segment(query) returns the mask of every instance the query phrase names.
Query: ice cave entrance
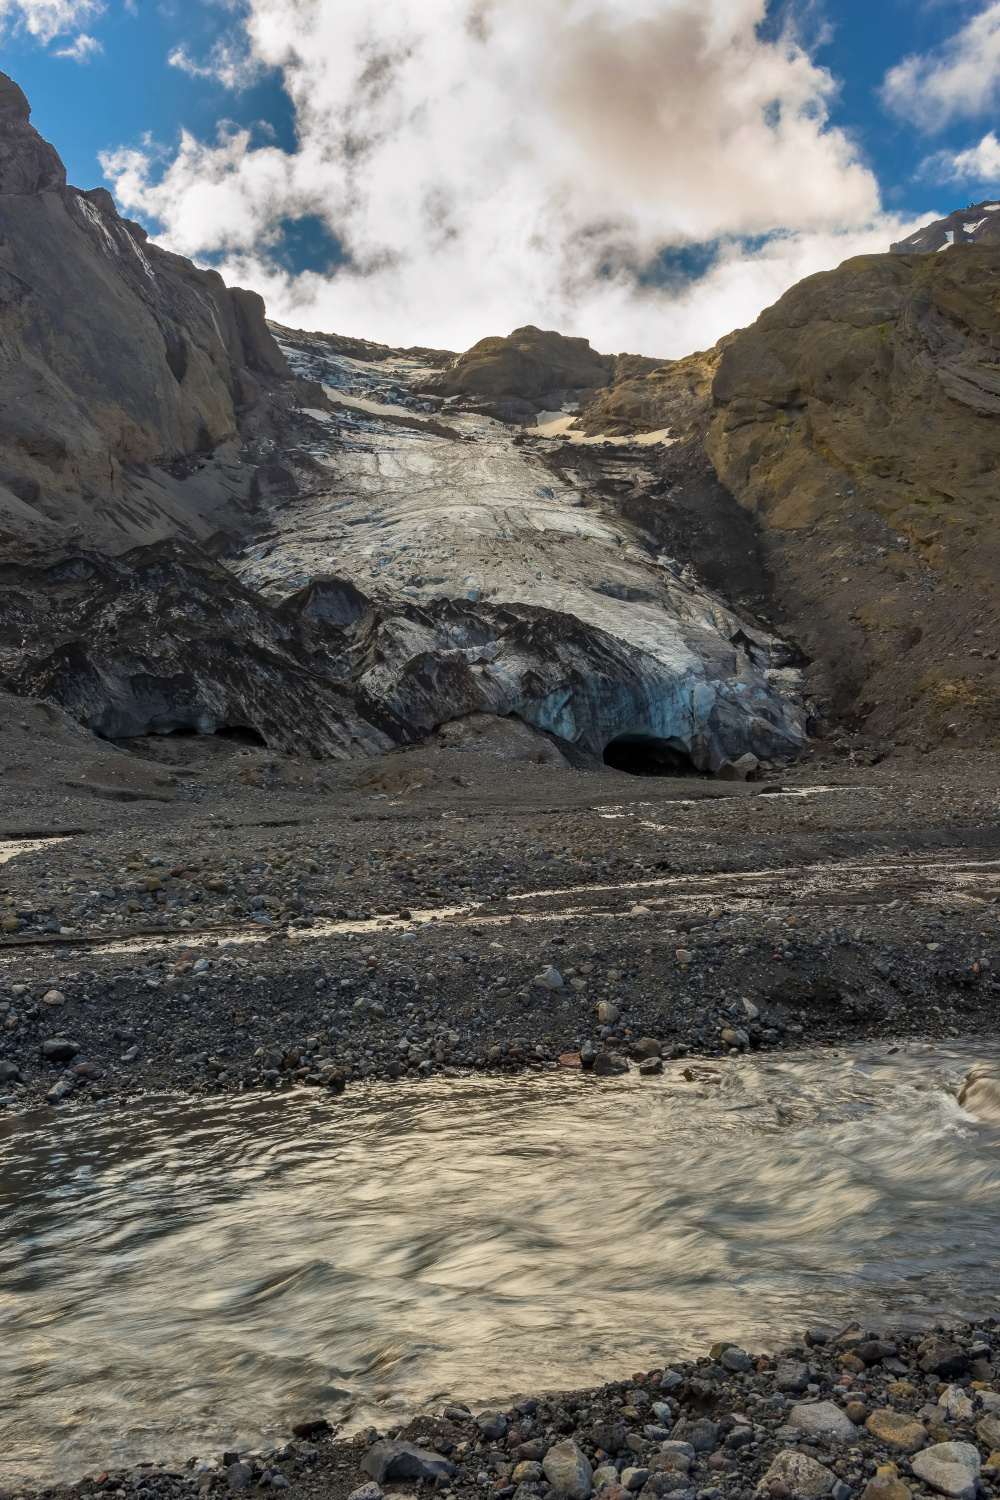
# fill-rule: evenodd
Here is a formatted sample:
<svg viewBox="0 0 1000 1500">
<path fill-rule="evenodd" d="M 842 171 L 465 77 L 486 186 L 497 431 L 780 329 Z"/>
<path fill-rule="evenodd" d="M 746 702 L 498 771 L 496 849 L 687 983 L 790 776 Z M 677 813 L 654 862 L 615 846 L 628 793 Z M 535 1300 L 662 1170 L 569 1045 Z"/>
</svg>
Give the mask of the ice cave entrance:
<svg viewBox="0 0 1000 1500">
<path fill-rule="evenodd" d="M 640 736 L 620 736 L 605 747 L 603 758 L 605 764 L 628 774 L 640 776 L 667 776 L 672 777 L 702 775 L 687 753 L 666 740 Z"/>
</svg>

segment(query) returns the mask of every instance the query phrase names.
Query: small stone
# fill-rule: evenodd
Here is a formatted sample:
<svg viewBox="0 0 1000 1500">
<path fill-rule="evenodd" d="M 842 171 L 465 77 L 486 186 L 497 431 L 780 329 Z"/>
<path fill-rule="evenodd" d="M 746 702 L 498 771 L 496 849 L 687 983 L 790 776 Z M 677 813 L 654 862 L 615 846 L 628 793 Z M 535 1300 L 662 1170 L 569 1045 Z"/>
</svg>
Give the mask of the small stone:
<svg viewBox="0 0 1000 1500">
<path fill-rule="evenodd" d="M 920 1346 L 924 1351 L 920 1360 L 920 1368 L 928 1373 L 936 1373 L 945 1378 L 963 1374 L 969 1367 L 969 1356 L 961 1346 L 950 1344 L 943 1340 L 933 1339 Z"/>
<path fill-rule="evenodd" d="M 857 1426 L 865 1425 L 868 1415 L 868 1410 L 865 1404 L 859 1400 L 853 1400 L 848 1403 L 845 1409 L 845 1412 L 850 1422 Z"/>
<path fill-rule="evenodd" d="M 758 1490 L 769 1490 L 775 1481 L 787 1486 L 788 1491 L 813 1500 L 818 1497 L 829 1495 L 836 1481 L 836 1477 L 833 1472 L 810 1457 L 793 1449 L 785 1449 L 777 1455 L 758 1486 Z"/>
<path fill-rule="evenodd" d="M 661 1444 L 660 1453 L 667 1460 L 675 1463 L 680 1460 L 690 1463 L 694 1462 L 697 1456 L 694 1445 L 689 1441 L 677 1438 L 673 1438 Z"/>
<path fill-rule="evenodd" d="M 583 1066 L 582 1057 L 579 1052 L 561 1054 L 558 1058 L 558 1063 L 560 1067 L 571 1068 L 580 1068 Z"/>
<path fill-rule="evenodd" d="M 561 973 L 556 968 L 551 967 L 533 978 L 533 984 L 537 987 L 550 990 L 556 990 L 564 988 L 565 982 Z"/>
<path fill-rule="evenodd" d="M 889 1446 L 909 1452 L 915 1452 L 924 1447 L 926 1442 L 926 1431 L 922 1423 L 914 1417 L 885 1408 L 874 1411 L 867 1419 L 865 1425 L 873 1435 Z"/>
<path fill-rule="evenodd" d="M 586 1040 L 581 1047 L 580 1054 L 582 1067 L 586 1069 L 593 1067 L 597 1056 L 597 1051 L 592 1041 Z"/>
<path fill-rule="evenodd" d="M 651 1476 L 651 1470 L 645 1467 L 637 1466 L 633 1467 L 626 1467 L 621 1474 L 621 1484 L 627 1491 L 637 1492 L 642 1489 Z"/>
<path fill-rule="evenodd" d="M 718 1443 L 718 1426 L 707 1418 L 701 1418 L 694 1421 L 684 1421 L 682 1433 L 678 1426 L 678 1437 L 691 1447 L 695 1454 L 713 1452 Z"/>
<path fill-rule="evenodd" d="M 618 1473 L 615 1464 L 601 1463 L 592 1475 L 592 1487 L 595 1492 L 601 1490 L 603 1486 L 618 1485 Z M 607 1494 L 605 1490 L 605 1500 L 607 1500 Z"/>
<path fill-rule="evenodd" d="M 993 1449 L 1000 1449 L 1000 1415 L 990 1414 L 978 1422 L 976 1429 L 977 1435 L 986 1447 Z"/>
<path fill-rule="evenodd" d="M 675 956 L 681 964 L 689 964 L 694 960 L 694 955 L 692 951 L 684 948 L 678 948 L 675 952 Z"/>
<path fill-rule="evenodd" d="M 588 1500 L 592 1492 L 592 1473 L 589 1461 L 572 1439 L 565 1439 L 550 1446 L 543 1462 L 543 1471 L 552 1488 L 572 1500 Z"/>
<path fill-rule="evenodd" d="M 760 762 L 754 754 L 747 752 L 735 761 L 724 761 L 716 774 L 719 780 L 727 781 L 742 782 L 759 769 Z"/>
<path fill-rule="evenodd" d="M 863 1494 L 862 1500 L 911 1500 L 911 1491 L 896 1477 L 879 1473 L 870 1481 Z"/>
<path fill-rule="evenodd" d="M 916 1387 L 906 1380 L 891 1382 L 886 1389 L 888 1395 L 896 1399 L 907 1400 L 916 1399 L 920 1393 Z"/>
<path fill-rule="evenodd" d="M 13 933 L 19 931 L 21 924 L 20 919 L 13 915 L 6 915 L 0 923 L 0 929 L 6 933 Z"/>
<path fill-rule="evenodd" d="M 43 1003 L 51 1007 L 62 1006 L 65 1002 L 65 995 L 57 989 L 54 988 L 47 991 L 42 997 Z"/>
<path fill-rule="evenodd" d="M 639 1065 L 639 1071 L 640 1075 L 646 1077 L 660 1075 L 663 1073 L 663 1060 L 659 1057 L 644 1058 Z"/>
<path fill-rule="evenodd" d="M 507 1431 L 507 1419 L 503 1412 L 492 1410 L 484 1410 L 475 1419 L 476 1424 L 483 1436 L 490 1440 L 497 1440 L 505 1435 Z"/>
<path fill-rule="evenodd" d="M 950 1385 L 938 1397 L 938 1403 L 952 1420 L 967 1421 L 973 1419 L 974 1413 L 972 1402 L 964 1390 L 960 1386 Z"/>
<path fill-rule="evenodd" d="M 616 1005 L 609 1001 L 602 1001 L 598 1003 L 597 1010 L 598 1021 L 603 1024 L 612 1025 L 616 1023 L 619 1017 L 619 1009 Z"/>
<path fill-rule="evenodd" d="M 524 1460 L 516 1465 L 511 1476 L 512 1481 L 516 1484 L 523 1483 L 536 1483 L 542 1480 L 544 1472 L 541 1463 L 537 1461 Z"/>
<path fill-rule="evenodd" d="M 978 1449 L 971 1444 L 959 1442 L 944 1442 L 926 1449 L 912 1459 L 913 1472 L 928 1485 L 955 1500 L 975 1500 L 981 1461 Z"/>
<path fill-rule="evenodd" d="M 694 1500 L 694 1493 L 686 1468 L 686 1461 L 674 1469 L 661 1470 L 653 1473 L 640 1493 L 648 1500 L 661 1500 L 665 1496 L 671 1496 L 675 1500 L 684 1500 L 684 1496 Z"/>
<path fill-rule="evenodd" d="M 832 1401 L 823 1401 L 793 1407 L 787 1418 L 787 1424 L 813 1437 L 820 1438 L 825 1442 L 850 1443 L 857 1438 L 858 1430 L 845 1411 Z"/>
<path fill-rule="evenodd" d="M 633 1048 L 633 1056 L 638 1060 L 653 1058 L 659 1058 L 661 1054 L 661 1046 L 658 1040 L 650 1037 L 642 1037 Z"/>
<path fill-rule="evenodd" d="M 628 1072 L 628 1064 L 625 1058 L 615 1052 L 602 1052 L 597 1055 L 594 1065 L 594 1073 L 599 1076 L 612 1076 Z"/>
<path fill-rule="evenodd" d="M 744 1373 L 750 1371 L 752 1363 L 748 1355 L 742 1350 L 734 1346 L 730 1346 L 722 1351 L 718 1359 L 725 1370 L 735 1373 Z"/>
<path fill-rule="evenodd" d="M 779 1391 L 787 1393 L 801 1393 L 805 1390 L 809 1382 L 808 1368 L 805 1364 L 795 1361 L 784 1359 L 778 1361 L 776 1375 L 776 1383 Z"/>
<path fill-rule="evenodd" d="M 42 1043 L 41 1050 L 43 1057 L 54 1062 L 68 1062 L 81 1051 L 80 1044 L 74 1040 L 63 1038 L 55 1038 Z"/>
<path fill-rule="evenodd" d="M 725 1028 L 721 1034 L 721 1038 L 724 1044 L 732 1048 L 747 1049 L 750 1045 L 749 1035 L 744 1031 Z"/>
<path fill-rule="evenodd" d="M 6 1083 L 19 1078 L 20 1074 L 20 1069 L 16 1063 L 0 1059 L 0 1084 Z"/>
<path fill-rule="evenodd" d="M 850 1352 L 845 1354 L 841 1357 L 841 1368 L 858 1373 L 864 1371 L 866 1367 L 863 1360 L 855 1354 Z"/>
<path fill-rule="evenodd" d="M 250 1464 L 237 1461 L 229 1465 L 226 1471 L 227 1484 L 230 1491 L 237 1492 L 246 1488 L 254 1478 L 254 1469 Z"/>
<path fill-rule="evenodd" d="M 298 1439 L 313 1440 L 318 1437 L 332 1434 L 333 1429 L 329 1421 L 324 1417 L 314 1417 L 301 1420 L 293 1425 L 292 1432 Z"/>
</svg>

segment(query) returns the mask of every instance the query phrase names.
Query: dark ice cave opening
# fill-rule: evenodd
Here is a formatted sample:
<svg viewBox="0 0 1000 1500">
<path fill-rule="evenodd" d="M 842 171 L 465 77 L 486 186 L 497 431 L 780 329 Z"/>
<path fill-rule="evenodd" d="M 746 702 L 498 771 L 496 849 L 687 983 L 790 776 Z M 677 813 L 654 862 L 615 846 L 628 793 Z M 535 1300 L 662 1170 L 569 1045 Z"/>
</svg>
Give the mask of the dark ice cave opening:
<svg viewBox="0 0 1000 1500">
<path fill-rule="evenodd" d="M 617 770 L 636 776 L 662 776 L 666 777 L 699 776 L 704 774 L 696 768 L 689 755 L 661 739 L 633 736 L 624 736 L 612 741 L 605 747 L 603 758 L 605 764 Z"/>
<path fill-rule="evenodd" d="M 267 749 L 267 743 L 264 737 L 256 730 L 250 726 L 238 725 L 223 726 L 215 731 L 215 737 L 225 739 L 248 746 Z"/>
</svg>

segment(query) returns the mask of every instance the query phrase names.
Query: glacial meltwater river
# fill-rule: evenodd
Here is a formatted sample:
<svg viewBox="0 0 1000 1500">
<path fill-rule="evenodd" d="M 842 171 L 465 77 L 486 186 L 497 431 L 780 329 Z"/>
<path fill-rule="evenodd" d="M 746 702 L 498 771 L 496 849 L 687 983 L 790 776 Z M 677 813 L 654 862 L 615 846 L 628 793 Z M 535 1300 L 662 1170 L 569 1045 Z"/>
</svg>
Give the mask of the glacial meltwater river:
<svg viewBox="0 0 1000 1500">
<path fill-rule="evenodd" d="M 303 1090 L 272 1097 L 81 1110 L 0 1123 L 0 1485 L 78 1477 L 96 1465 L 176 1460 L 285 1440 L 292 1421 L 317 1414 L 387 1428 L 406 1411 L 448 1395 L 474 1400 L 594 1383 L 705 1350 L 716 1336 L 766 1348 L 811 1324 L 867 1317 L 872 1326 L 997 1311 L 1000 1294 L 1000 1131 L 960 1112 L 953 1094 L 970 1063 L 1000 1051 L 958 1042 L 945 1047 L 866 1048 L 695 1065 L 693 1084 L 671 1063 L 661 1079 L 599 1079 L 559 1071 L 509 1080 L 443 1080 L 354 1088 L 338 1099 Z"/>
</svg>

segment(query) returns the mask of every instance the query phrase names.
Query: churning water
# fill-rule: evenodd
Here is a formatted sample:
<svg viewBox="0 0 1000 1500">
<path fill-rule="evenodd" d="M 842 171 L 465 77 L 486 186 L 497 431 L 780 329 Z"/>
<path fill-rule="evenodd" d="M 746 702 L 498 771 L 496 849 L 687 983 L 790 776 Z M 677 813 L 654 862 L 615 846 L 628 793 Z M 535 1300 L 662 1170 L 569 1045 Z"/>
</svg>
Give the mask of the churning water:
<svg viewBox="0 0 1000 1500">
<path fill-rule="evenodd" d="M 356 1089 L 336 1100 L 299 1090 L 287 1096 L 63 1114 L 39 1129 L 14 1120 L 0 1127 L 0 1460 L 7 1483 L 79 1476 L 94 1464 L 178 1459 L 266 1442 L 306 1415 L 387 1425 L 403 1411 L 446 1394 L 477 1399 L 594 1383 L 696 1352 L 720 1335 L 765 1348 L 809 1324 L 868 1315 L 873 1324 L 995 1311 L 1000 1281 L 1000 1131 L 960 1112 L 953 1097 L 963 1073 L 985 1049 L 957 1043 L 947 1048 L 877 1048 L 697 1065 L 692 1083 L 671 1063 L 662 1079 L 605 1079 L 556 1072 L 514 1080 L 438 1081 Z"/>
</svg>

